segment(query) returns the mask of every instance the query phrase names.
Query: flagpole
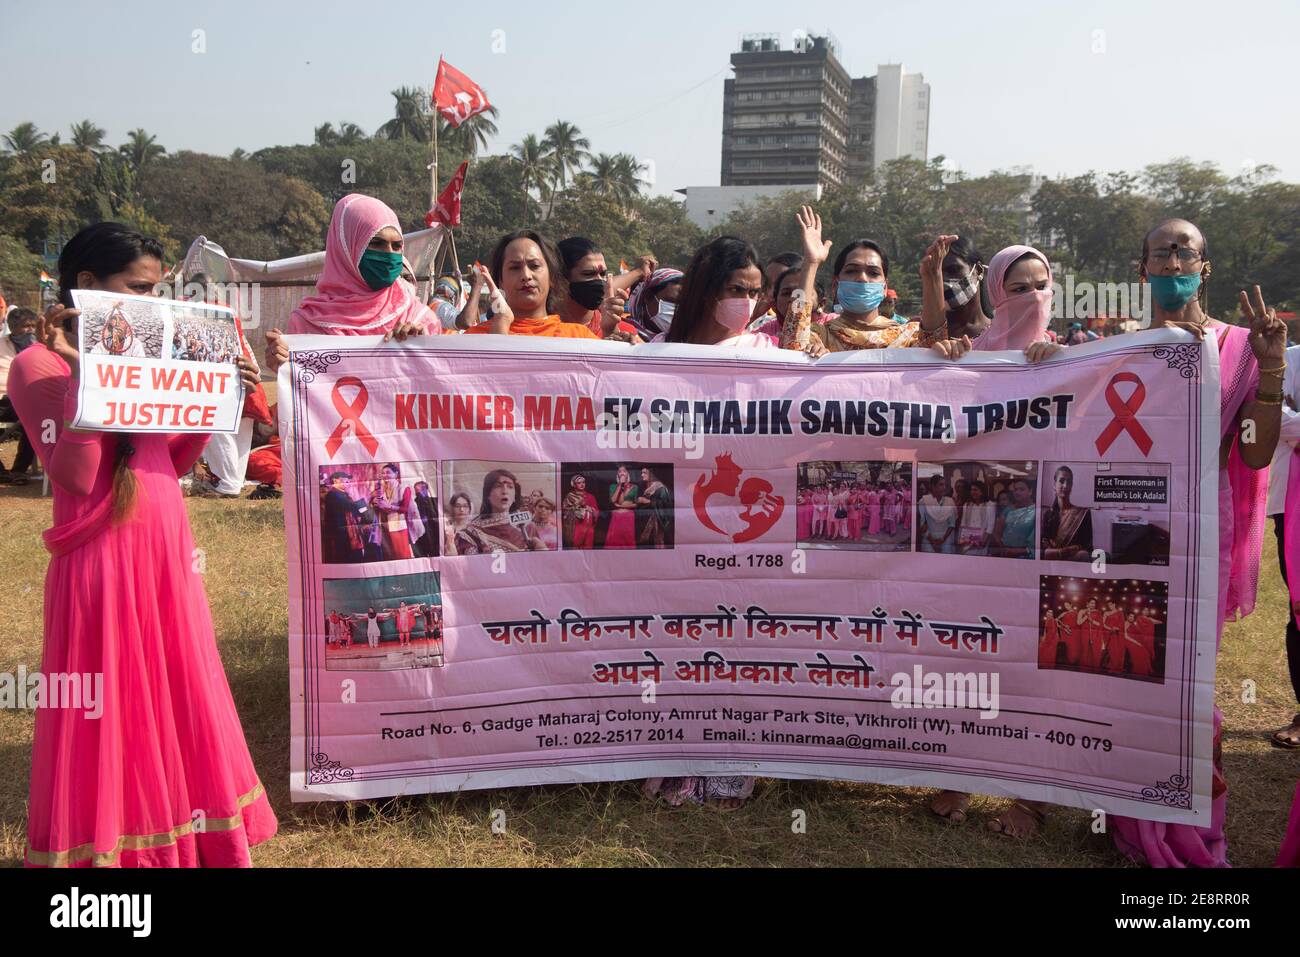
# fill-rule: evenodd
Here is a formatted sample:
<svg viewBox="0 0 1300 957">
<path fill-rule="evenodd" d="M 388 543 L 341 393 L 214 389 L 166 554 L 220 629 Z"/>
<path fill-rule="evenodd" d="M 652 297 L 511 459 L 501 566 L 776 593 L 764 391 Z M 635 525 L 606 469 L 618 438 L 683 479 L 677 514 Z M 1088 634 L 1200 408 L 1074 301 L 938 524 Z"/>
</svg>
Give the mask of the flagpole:
<svg viewBox="0 0 1300 957">
<path fill-rule="evenodd" d="M 431 96 L 432 109 L 431 114 L 432 134 L 431 138 L 432 146 L 431 181 L 430 199 L 429 208 L 431 209 L 436 205 L 438 197 L 438 161 L 439 115 L 435 96 Z M 440 74 L 442 62 L 440 57 L 439 70 Z M 437 80 L 435 77 L 435 91 Z"/>
</svg>

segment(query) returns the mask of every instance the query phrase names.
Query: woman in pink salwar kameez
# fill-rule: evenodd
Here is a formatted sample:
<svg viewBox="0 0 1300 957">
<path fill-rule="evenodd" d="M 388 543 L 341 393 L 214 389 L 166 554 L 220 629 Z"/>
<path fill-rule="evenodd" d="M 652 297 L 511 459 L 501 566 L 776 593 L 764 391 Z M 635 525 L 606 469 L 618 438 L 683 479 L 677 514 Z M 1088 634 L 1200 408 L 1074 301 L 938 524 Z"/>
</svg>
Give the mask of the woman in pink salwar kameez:
<svg viewBox="0 0 1300 957">
<path fill-rule="evenodd" d="M 891 486 L 885 485 L 880 492 L 881 510 L 882 515 L 881 526 L 886 537 L 893 538 L 897 531 L 897 496 Z"/>
<path fill-rule="evenodd" d="M 1205 238 L 1193 224 L 1174 219 L 1154 229 L 1143 246 L 1142 275 L 1152 284 L 1155 307 L 1152 328 L 1175 327 L 1212 335 L 1219 352 L 1222 403 L 1219 496 L 1220 555 L 1219 564 L 1218 639 L 1221 643 L 1224 622 L 1248 616 L 1254 608 L 1263 535 L 1268 469 L 1280 430 L 1283 376 L 1285 369 L 1286 327 L 1266 305 L 1257 286 L 1252 299 L 1241 293 L 1241 308 L 1250 328 L 1223 325 L 1209 318 L 1202 309 L 1203 280 L 1209 277 L 1209 259 Z M 1130 858 L 1157 867 L 1228 867 L 1225 822 L 1227 786 L 1222 774 L 1220 741 L 1222 714 L 1214 708 L 1214 773 L 1211 818 L 1208 826 L 1175 825 L 1116 818 L 1112 830 L 1116 846 Z M 1243 421 L 1254 422 L 1255 441 L 1247 444 L 1237 440 Z"/>
<path fill-rule="evenodd" d="M 805 490 L 801 490 L 797 496 L 797 543 L 805 543 L 811 539 L 812 527 L 812 511 L 813 507 L 810 494 Z"/>
<path fill-rule="evenodd" d="M 867 530 L 868 534 L 873 537 L 878 537 L 881 530 L 881 518 L 882 496 L 874 487 L 867 494 L 867 508 L 869 519 Z"/>
<path fill-rule="evenodd" d="M 64 306 L 52 307 L 41 323 L 41 345 L 28 349 L 13 363 L 8 386 L 20 418 L 36 446 L 53 488 L 53 527 L 43 534 L 51 559 L 45 583 L 42 673 L 102 676 L 101 714 L 95 717 L 78 709 L 42 708 L 36 711 L 25 861 L 30 866 L 250 866 L 249 848 L 275 834 L 276 820 L 250 757 L 215 642 L 213 626 L 177 476 L 188 472 L 206 444 L 207 436 L 84 432 L 67 427 L 77 407 L 76 311 L 68 308 L 73 287 L 148 295 L 161 279 L 161 247 L 115 223 L 85 229 L 67 244 L 59 261 Z M 258 381 L 254 365 L 239 360 L 245 385 Z"/>
</svg>

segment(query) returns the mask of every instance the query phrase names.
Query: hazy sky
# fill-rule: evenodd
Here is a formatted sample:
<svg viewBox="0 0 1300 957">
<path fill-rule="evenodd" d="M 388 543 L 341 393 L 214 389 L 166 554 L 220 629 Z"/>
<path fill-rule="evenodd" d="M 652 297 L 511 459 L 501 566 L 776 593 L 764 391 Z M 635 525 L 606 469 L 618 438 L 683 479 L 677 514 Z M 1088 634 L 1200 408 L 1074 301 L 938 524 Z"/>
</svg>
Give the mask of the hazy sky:
<svg viewBox="0 0 1300 957">
<path fill-rule="evenodd" d="M 29 119 L 48 133 L 89 117 L 118 144 L 130 128 L 144 127 L 168 148 L 218 153 L 311 141 L 314 125 L 348 120 L 371 132 L 392 114 L 391 90 L 402 84 L 431 86 L 439 53 L 481 83 L 501 112 L 494 154 L 561 117 L 579 125 L 597 152 L 629 152 L 654 163 L 656 192 L 719 182 L 723 79 L 743 32 L 781 33 L 787 49 L 793 29 L 834 32 L 851 75 L 873 75 L 878 63 L 901 62 L 932 86 L 930 149 L 971 174 L 1026 165 L 1048 175 L 1132 168 L 1186 154 L 1236 173 L 1244 163 L 1273 163 L 1287 180 L 1300 180 L 1300 125 L 1293 97 L 1295 44 L 1300 31 L 1300 3 L 1184 0 L 1101 2 L 878 2 L 722 3 L 679 0 L 623 5 L 604 2 L 352 2 L 77 0 L 49 4 L 0 0 L 1 132 Z M 192 52 L 194 30 L 205 30 L 206 53 Z"/>
</svg>

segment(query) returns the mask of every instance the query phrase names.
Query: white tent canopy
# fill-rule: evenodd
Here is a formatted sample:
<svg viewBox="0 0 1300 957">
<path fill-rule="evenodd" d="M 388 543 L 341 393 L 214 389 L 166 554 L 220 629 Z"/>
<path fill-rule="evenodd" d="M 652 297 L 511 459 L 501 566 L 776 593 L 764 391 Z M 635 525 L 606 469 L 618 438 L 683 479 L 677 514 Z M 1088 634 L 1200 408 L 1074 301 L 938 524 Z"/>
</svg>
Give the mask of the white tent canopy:
<svg viewBox="0 0 1300 957">
<path fill-rule="evenodd" d="M 314 292 L 316 282 L 323 269 L 325 253 L 320 252 L 272 262 L 265 262 L 231 258 L 222 247 L 201 236 L 194 241 L 184 259 L 182 274 L 187 282 L 201 276 L 215 289 L 219 301 L 234 308 L 246 330 L 284 330 L 291 314 L 301 301 Z M 447 227 L 439 226 L 405 235 L 405 254 L 407 263 L 416 279 L 421 299 L 428 301 L 429 279 L 449 234 Z"/>
</svg>

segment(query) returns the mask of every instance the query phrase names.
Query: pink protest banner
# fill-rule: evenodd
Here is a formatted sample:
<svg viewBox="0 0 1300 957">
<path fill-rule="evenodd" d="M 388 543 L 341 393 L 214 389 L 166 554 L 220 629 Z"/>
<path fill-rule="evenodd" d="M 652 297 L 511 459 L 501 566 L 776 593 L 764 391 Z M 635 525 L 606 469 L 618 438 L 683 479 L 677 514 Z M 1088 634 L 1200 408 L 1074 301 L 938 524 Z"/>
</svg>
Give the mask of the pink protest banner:
<svg viewBox="0 0 1300 957">
<path fill-rule="evenodd" d="M 72 424 L 77 428 L 91 431 L 232 433 L 237 431 L 243 402 L 243 387 L 235 360 L 243 354 L 243 341 L 232 310 L 219 306 L 89 290 L 74 290 L 71 295 L 80 315 L 77 332 L 80 366 L 77 413 Z"/>
<path fill-rule="evenodd" d="M 1179 332 L 1157 332 L 1078 347 L 1038 367 L 1009 352 L 945 363 L 922 349 L 843 353 L 814 362 L 793 353 L 490 337 L 448 337 L 405 343 L 294 337 L 280 379 L 291 597 L 292 795 L 302 801 L 693 774 L 844 779 L 1005 795 L 1165 822 L 1208 821 L 1217 583 L 1218 357 Z"/>
</svg>

